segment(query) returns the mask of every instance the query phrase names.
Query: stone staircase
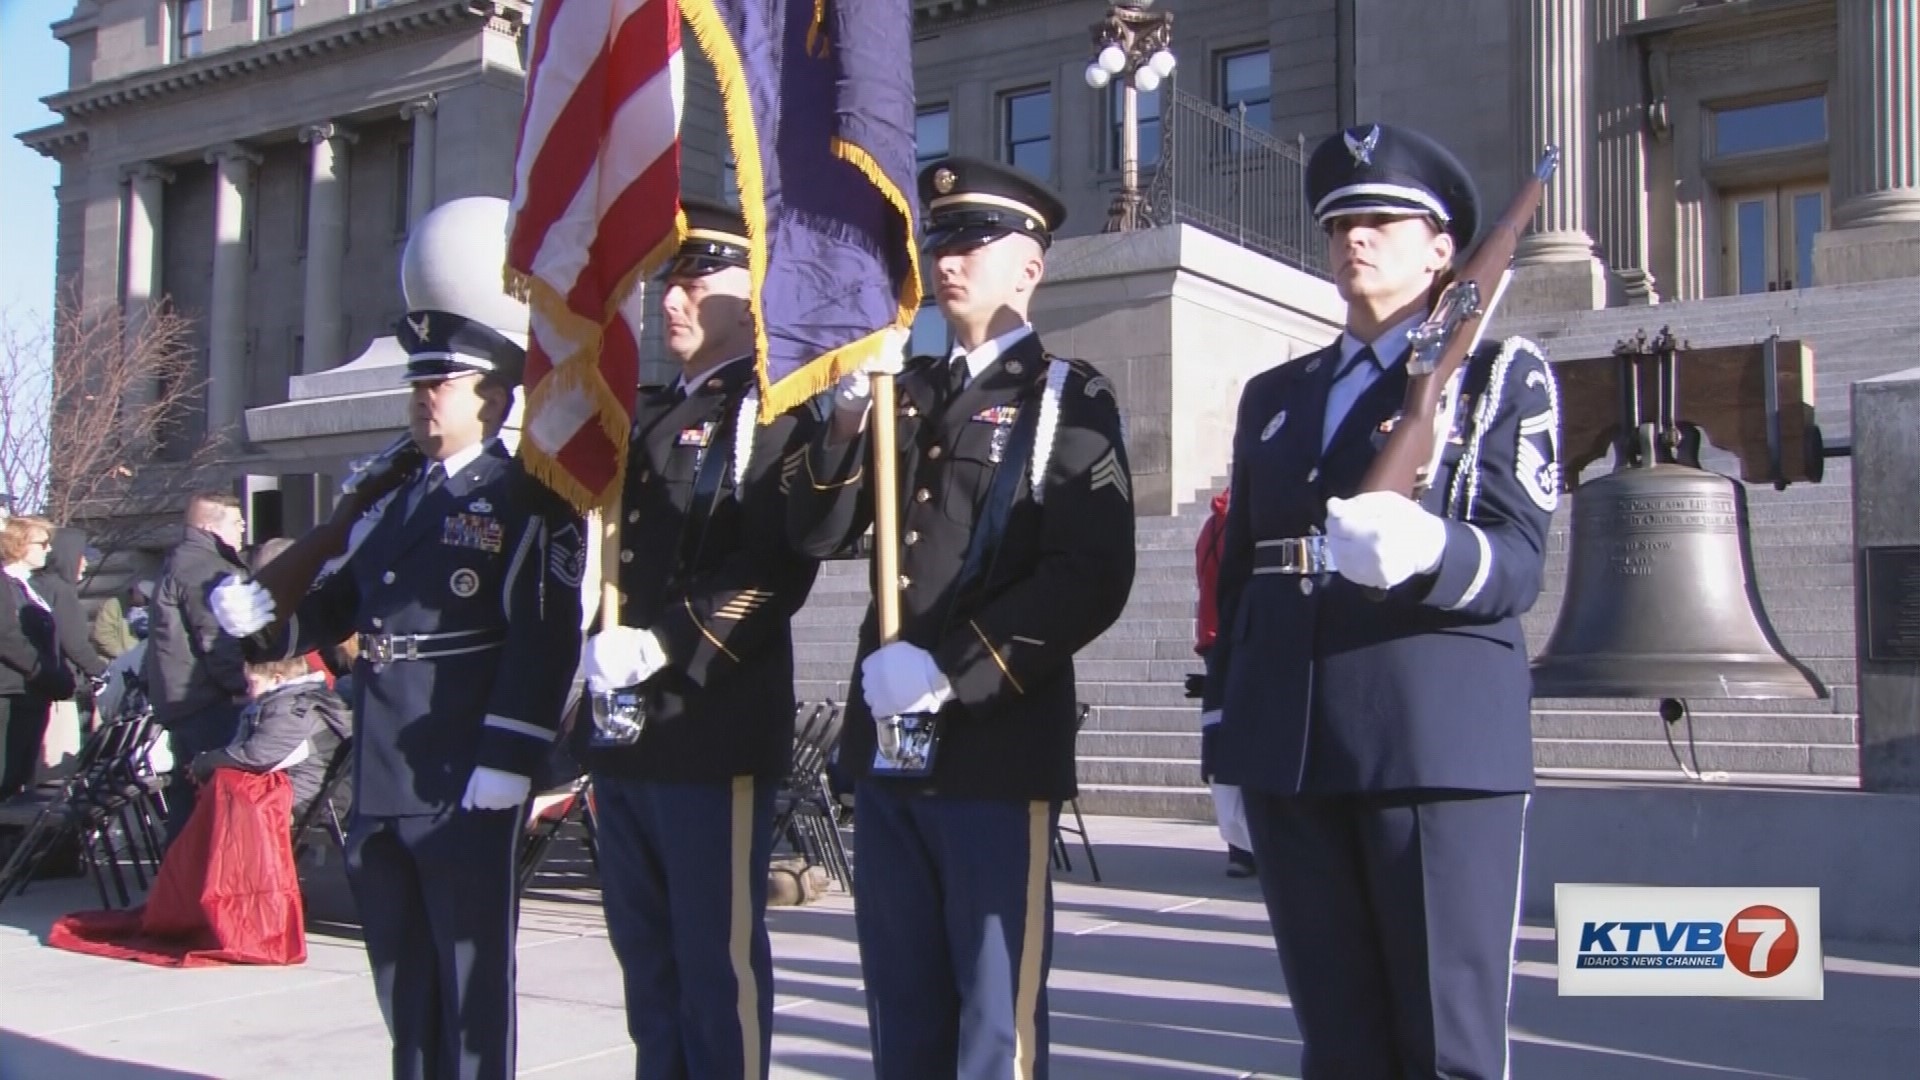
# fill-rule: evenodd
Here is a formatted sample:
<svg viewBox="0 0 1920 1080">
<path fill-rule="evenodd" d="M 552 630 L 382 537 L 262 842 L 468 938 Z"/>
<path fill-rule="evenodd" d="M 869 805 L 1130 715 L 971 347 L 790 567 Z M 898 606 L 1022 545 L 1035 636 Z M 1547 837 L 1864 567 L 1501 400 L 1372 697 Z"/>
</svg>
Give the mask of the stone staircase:
<svg viewBox="0 0 1920 1080">
<path fill-rule="evenodd" d="M 1822 482 L 1777 492 L 1765 485 L 1748 487 L 1754 570 L 1765 611 L 1786 649 L 1825 683 L 1830 697 L 1815 701 L 1691 702 L 1693 754 L 1704 771 L 1848 784 L 1857 774 L 1850 462 L 1833 457 Z M 1212 491 L 1199 493 L 1174 515 L 1140 519 L 1138 568 L 1132 597 L 1118 624 L 1079 656 L 1080 696 L 1093 710 L 1078 742 L 1082 811 L 1209 820 L 1213 810 L 1200 780 L 1197 703 L 1184 697 L 1184 679 L 1201 668 L 1192 651 L 1194 600 L 1193 549 Z M 1909 281 L 1800 291 L 1499 323 L 1490 337 L 1524 333 L 1563 358 L 1606 355 L 1616 341 L 1644 327 L 1651 336 L 1664 325 L 1695 346 L 1752 343 L 1771 332 L 1811 342 L 1815 351 L 1817 417 L 1830 445 L 1848 438 L 1849 384 L 1920 364 L 1920 284 Z M 1537 700 L 1534 721 L 1536 760 L 1544 775 L 1681 777 L 1653 701 Z M 863 561 L 828 563 L 795 626 L 798 690 L 802 697 L 844 699 L 854 639 L 867 602 L 867 565 Z M 1572 501 L 1564 498 L 1550 537 L 1544 593 L 1525 621 L 1530 645 L 1537 654 L 1551 634 L 1564 586 Z M 1691 763 L 1684 724 L 1672 731 L 1678 753 Z M 1703 464 L 1729 469 L 1727 457 L 1709 451 Z"/>
</svg>

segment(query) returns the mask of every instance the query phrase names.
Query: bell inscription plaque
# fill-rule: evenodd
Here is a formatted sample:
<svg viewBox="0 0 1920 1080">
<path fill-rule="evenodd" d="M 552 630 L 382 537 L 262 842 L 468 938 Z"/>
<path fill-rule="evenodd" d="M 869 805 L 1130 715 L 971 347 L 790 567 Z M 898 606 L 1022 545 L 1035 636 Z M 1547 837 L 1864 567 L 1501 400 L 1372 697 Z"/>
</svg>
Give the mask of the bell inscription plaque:
<svg viewBox="0 0 1920 1080">
<path fill-rule="evenodd" d="M 1920 661 L 1920 546 L 1863 547 L 1866 645 L 1866 659 L 1876 662 Z"/>
</svg>

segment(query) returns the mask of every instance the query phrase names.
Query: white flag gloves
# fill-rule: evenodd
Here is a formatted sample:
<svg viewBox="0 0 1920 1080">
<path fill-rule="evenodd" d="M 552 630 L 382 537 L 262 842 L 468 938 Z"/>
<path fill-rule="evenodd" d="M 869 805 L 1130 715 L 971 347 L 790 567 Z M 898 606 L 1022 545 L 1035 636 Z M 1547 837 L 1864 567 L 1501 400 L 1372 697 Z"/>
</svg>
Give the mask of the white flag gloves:
<svg viewBox="0 0 1920 1080">
<path fill-rule="evenodd" d="M 1359 585 L 1389 590 L 1416 575 L 1433 571 L 1439 566 L 1446 542 L 1446 522 L 1396 492 L 1368 492 L 1349 499 L 1332 498 L 1328 503 L 1327 530 L 1329 552 L 1337 572 Z"/>
<path fill-rule="evenodd" d="M 256 582 L 228 575 L 211 591 L 210 604 L 212 611 L 223 630 L 235 637 L 245 637 L 257 632 L 270 624 L 275 617 L 275 605 L 271 594 Z"/>
<path fill-rule="evenodd" d="M 950 683 L 927 651 L 909 643 L 894 642 L 872 653 L 862 662 L 861 669 L 864 697 L 875 718 L 918 713 L 934 713 L 955 697 Z"/>
<path fill-rule="evenodd" d="M 888 330 L 877 353 L 855 370 L 844 376 L 836 383 L 833 398 L 835 408 L 852 413 L 863 412 L 869 404 L 871 395 L 870 378 L 872 374 L 897 374 L 903 369 L 910 330 L 896 328 Z"/>
<path fill-rule="evenodd" d="M 530 778 L 485 766 L 476 766 L 462 800 L 462 808 L 470 810 L 498 810 L 515 808 L 528 800 L 531 784 Z"/>
<path fill-rule="evenodd" d="M 633 686 L 646 681 L 667 665 L 667 657 L 657 638 L 650 630 L 627 626 L 614 626 L 587 639 L 584 651 L 584 668 L 589 689 L 597 693 Z"/>
</svg>

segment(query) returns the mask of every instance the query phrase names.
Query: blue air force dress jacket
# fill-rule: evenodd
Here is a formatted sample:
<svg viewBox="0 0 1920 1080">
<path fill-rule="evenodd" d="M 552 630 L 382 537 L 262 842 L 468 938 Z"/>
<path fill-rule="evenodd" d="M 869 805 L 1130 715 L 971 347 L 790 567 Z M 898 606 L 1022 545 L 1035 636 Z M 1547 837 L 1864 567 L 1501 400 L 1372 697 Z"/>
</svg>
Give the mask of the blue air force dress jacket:
<svg viewBox="0 0 1920 1080">
<path fill-rule="evenodd" d="M 1231 500 L 1217 590 L 1221 630 L 1208 661 L 1205 707 L 1224 711 L 1213 754 L 1216 780 L 1277 794 L 1327 794 L 1435 789 L 1517 792 L 1533 787 L 1529 658 L 1520 620 L 1540 591 L 1547 531 L 1559 488 L 1557 395 L 1553 372 L 1536 346 L 1516 338 L 1480 349 L 1465 367 L 1455 422 L 1424 507 L 1447 518 L 1445 549 L 1439 567 L 1381 594 L 1334 574 L 1307 576 L 1274 571 L 1264 542 L 1325 532 L 1327 499 L 1352 496 L 1400 411 L 1406 387 L 1405 354 L 1361 394 L 1322 452 L 1323 421 L 1330 384 L 1341 359 L 1337 345 L 1260 374 L 1243 391 L 1233 446 Z"/>
<path fill-rule="evenodd" d="M 378 659 L 364 645 L 353 670 L 354 759 L 356 812 L 377 816 L 431 815 L 458 805 L 476 765 L 534 777 L 549 756 L 579 660 L 581 641 L 581 584 L 586 566 L 586 537 L 583 519 L 495 443 L 406 512 L 420 479 L 398 490 L 360 523 L 365 536 L 341 565 L 316 583 L 267 653 L 288 656 L 334 645 L 352 634 L 382 636 L 401 652 L 412 634 L 421 658 Z"/>
<path fill-rule="evenodd" d="M 638 403 L 622 502 L 621 623 L 651 629 L 667 656 L 668 667 L 643 686 L 648 719 L 639 742 L 630 747 L 594 750 L 587 744 L 593 725 L 583 718 L 574 723 L 576 754 L 596 773 L 667 782 L 719 782 L 738 776 L 783 779 L 792 760 L 795 702 L 791 617 L 804 605 L 817 574 L 818 562 L 798 552 L 786 538 L 786 493 L 804 469 L 803 456 L 819 420 L 810 406 L 792 409 L 763 426 L 757 422 L 754 364 L 744 357 L 679 394 L 674 387 L 644 389 Z M 697 475 L 709 461 L 717 471 L 717 486 L 704 519 L 694 513 Z"/>
<path fill-rule="evenodd" d="M 1020 410 L 1041 408 L 1052 365 L 1037 336 L 1028 334 L 949 399 L 944 359 L 916 357 L 896 381 L 898 405 L 901 639 L 929 650 L 957 696 L 941 712 L 944 727 L 931 778 L 887 780 L 909 790 L 969 797 L 1056 800 L 1076 794 L 1074 758 L 1077 710 L 1073 656 L 1116 621 L 1130 594 L 1135 568 L 1135 520 L 1119 410 L 1112 383 L 1083 361 L 1066 360 L 1053 426 L 1041 413 L 1031 470 L 1042 471 L 1039 497 L 1029 475 L 1019 482 L 1001 542 L 985 576 L 962 591 L 958 580 L 977 519 Z M 851 544 L 874 520 L 866 472 L 871 434 L 832 446 L 823 427 L 792 487 L 789 522 L 803 549 L 823 558 Z M 870 771 L 876 736 L 858 666 L 878 646 L 877 615 L 871 605 L 860 632 L 839 753 L 840 768 L 852 779 Z"/>
</svg>

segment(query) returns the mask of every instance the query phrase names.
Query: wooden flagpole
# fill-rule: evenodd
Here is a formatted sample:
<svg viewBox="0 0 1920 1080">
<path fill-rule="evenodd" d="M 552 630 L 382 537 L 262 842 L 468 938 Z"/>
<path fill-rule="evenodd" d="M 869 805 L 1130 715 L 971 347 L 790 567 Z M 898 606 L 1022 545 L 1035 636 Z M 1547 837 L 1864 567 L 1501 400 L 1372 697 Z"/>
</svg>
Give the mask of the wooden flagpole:
<svg viewBox="0 0 1920 1080">
<path fill-rule="evenodd" d="M 878 618 L 878 642 L 883 646 L 894 642 L 899 632 L 899 544 L 895 376 L 889 372 L 870 375 L 873 470 L 875 598 Z"/>
</svg>

